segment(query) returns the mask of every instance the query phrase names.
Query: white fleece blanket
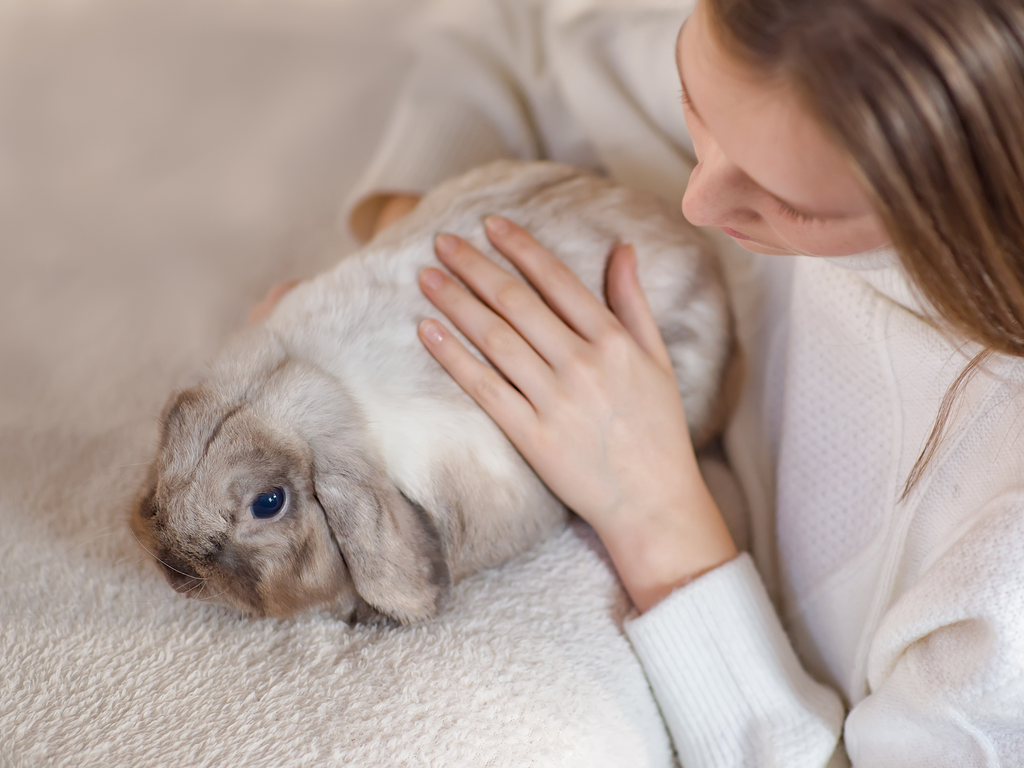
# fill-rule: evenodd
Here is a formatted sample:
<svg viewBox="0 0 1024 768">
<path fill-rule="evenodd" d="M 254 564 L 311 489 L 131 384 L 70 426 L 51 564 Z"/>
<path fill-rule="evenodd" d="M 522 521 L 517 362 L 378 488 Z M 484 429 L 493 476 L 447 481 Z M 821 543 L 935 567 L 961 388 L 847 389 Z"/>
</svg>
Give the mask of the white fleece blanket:
<svg viewBox="0 0 1024 768">
<path fill-rule="evenodd" d="M 619 628 L 627 604 L 614 576 L 577 527 L 505 566 L 459 584 L 450 610 L 429 625 L 412 628 L 349 627 L 326 612 L 292 621 L 254 620 L 175 595 L 132 539 L 124 518 L 156 438 L 155 417 L 168 394 L 218 348 L 269 284 L 321 270 L 353 246 L 335 230 L 335 212 L 373 147 L 402 71 L 420 3 L 404 0 L 2 0 L 0 9 L 0 765 L 151 766 L 666 766 L 672 751 L 644 676 Z"/>
</svg>

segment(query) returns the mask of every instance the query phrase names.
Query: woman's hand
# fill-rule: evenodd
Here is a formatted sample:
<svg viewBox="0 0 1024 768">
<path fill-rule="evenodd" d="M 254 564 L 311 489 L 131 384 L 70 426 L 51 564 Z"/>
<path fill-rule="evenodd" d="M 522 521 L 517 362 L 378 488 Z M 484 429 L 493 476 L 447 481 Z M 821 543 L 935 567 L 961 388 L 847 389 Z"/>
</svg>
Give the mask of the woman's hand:
<svg viewBox="0 0 1024 768">
<path fill-rule="evenodd" d="M 480 362 L 441 324 L 429 319 L 420 325 L 420 337 L 437 360 L 497 423 L 553 492 L 592 525 L 603 540 L 635 604 L 642 612 L 683 583 L 735 556 L 737 551 L 697 468 L 683 408 L 668 354 L 637 279 L 635 255 L 630 246 L 619 246 L 612 256 L 608 272 L 608 310 L 563 264 L 522 229 L 498 216 L 486 221 L 489 240 L 534 284 L 541 296 L 454 235 L 439 235 L 436 246 L 440 260 L 472 289 L 472 294 L 438 269 L 425 269 L 420 278 L 423 292 L 505 376 Z"/>
<path fill-rule="evenodd" d="M 370 232 L 370 237 L 374 236 L 383 229 L 411 212 L 419 202 L 421 196 L 413 194 L 394 194 L 385 197 L 381 202 Z M 274 285 L 260 302 L 250 309 L 247 320 L 250 325 L 258 323 L 267 318 L 280 300 L 286 294 L 301 281 L 296 279 Z"/>
<path fill-rule="evenodd" d="M 269 316 L 280 300 L 286 294 L 300 282 L 298 279 L 294 279 L 274 285 L 268 292 L 262 300 L 251 308 L 248 314 L 247 320 L 250 325 L 261 322 Z"/>
<path fill-rule="evenodd" d="M 382 205 L 372 228 L 372 235 L 374 236 L 388 226 L 409 214 L 417 205 L 421 197 L 420 195 L 403 193 L 397 193 L 389 196 Z"/>
</svg>

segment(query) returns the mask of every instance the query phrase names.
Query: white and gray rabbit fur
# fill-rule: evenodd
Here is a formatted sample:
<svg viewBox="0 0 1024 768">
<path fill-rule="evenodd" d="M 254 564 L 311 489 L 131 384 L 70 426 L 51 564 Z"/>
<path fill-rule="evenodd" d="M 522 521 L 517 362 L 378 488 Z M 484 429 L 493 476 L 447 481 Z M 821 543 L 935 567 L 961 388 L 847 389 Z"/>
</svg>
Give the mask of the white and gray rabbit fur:
<svg viewBox="0 0 1024 768">
<path fill-rule="evenodd" d="M 563 164 L 502 161 L 473 171 L 428 193 L 412 213 L 335 267 L 290 291 L 267 320 L 239 335 L 192 387 L 173 396 L 163 414 L 160 448 L 131 517 L 132 528 L 178 592 L 230 605 L 256 615 L 284 616 L 314 606 L 330 606 L 349 618 L 381 614 L 406 624 L 426 619 L 438 611 L 451 584 L 470 573 L 505 562 L 564 525 L 566 512 L 491 420 L 428 354 L 416 335 L 418 321 L 439 315 L 417 288 L 418 272 L 437 263 L 432 240 L 439 230 L 459 234 L 503 266 L 512 268 L 486 241 L 481 219 L 496 212 L 517 221 L 563 260 L 595 294 L 602 296 L 607 256 L 620 241 L 635 245 L 642 284 L 669 349 L 695 442 L 703 441 L 717 426 L 722 375 L 731 347 L 731 327 L 725 292 L 707 242 L 677 212 L 653 198 Z M 271 518 L 256 518 L 253 503 L 282 488 L 284 507 Z"/>
</svg>

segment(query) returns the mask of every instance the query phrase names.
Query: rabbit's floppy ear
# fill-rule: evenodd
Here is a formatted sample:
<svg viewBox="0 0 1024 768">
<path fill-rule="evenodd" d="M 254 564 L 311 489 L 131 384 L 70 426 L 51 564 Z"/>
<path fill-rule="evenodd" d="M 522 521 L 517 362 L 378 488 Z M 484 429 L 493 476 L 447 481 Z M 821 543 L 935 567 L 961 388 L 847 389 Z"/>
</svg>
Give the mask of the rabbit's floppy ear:
<svg viewBox="0 0 1024 768">
<path fill-rule="evenodd" d="M 161 420 L 160 456 L 164 461 L 163 470 L 170 474 L 187 473 L 198 465 L 209 444 L 216 436 L 225 419 L 238 407 L 238 403 L 226 398 L 205 382 L 176 393 L 165 408 Z"/>
<path fill-rule="evenodd" d="M 280 370 L 288 359 L 274 338 L 261 329 L 251 329 L 233 339 L 225 354 L 209 369 L 198 384 L 178 392 L 167 404 L 161 417 L 160 455 L 166 463 L 163 468 L 166 473 L 189 472 L 197 466 L 211 443 L 217 436 L 223 423 L 237 412 L 274 372 Z"/>
<path fill-rule="evenodd" d="M 426 511 L 395 488 L 380 469 L 361 457 L 345 451 L 321 449 L 315 451 L 315 491 L 358 593 L 373 608 L 405 624 L 428 619 L 436 614 L 452 584 L 440 534 Z"/>
</svg>

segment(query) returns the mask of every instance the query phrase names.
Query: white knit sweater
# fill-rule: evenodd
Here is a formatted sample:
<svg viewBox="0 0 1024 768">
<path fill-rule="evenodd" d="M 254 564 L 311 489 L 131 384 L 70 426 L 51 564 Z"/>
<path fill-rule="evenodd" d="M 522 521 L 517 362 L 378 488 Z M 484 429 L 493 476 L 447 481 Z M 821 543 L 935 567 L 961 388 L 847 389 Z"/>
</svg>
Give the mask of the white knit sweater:
<svg viewBox="0 0 1024 768">
<path fill-rule="evenodd" d="M 932 428 L 941 398 L 974 350 L 940 334 L 926 321 L 891 252 L 838 259 L 754 256 L 722 244 L 748 375 L 737 411 L 725 436 L 728 459 L 746 498 L 750 552 L 680 589 L 625 627 L 666 718 L 683 766 L 862 766 L 1024 766 L 1024 360 L 997 357 L 968 386 L 938 452 L 908 498 L 901 499 L 903 485 Z M 450 0 L 429 6 L 431 27 L 378 152 L 352 200 L 354 205 L 381 191 L 420 192 L 449 176 L 496 157 L 550 158 L 601 169 L 621 181 L 678 202 L 693 164 L 692 149 L 682 118 L 673 52 L 675 35 L 693 3 L 679 0 Z"/>
</svg>

